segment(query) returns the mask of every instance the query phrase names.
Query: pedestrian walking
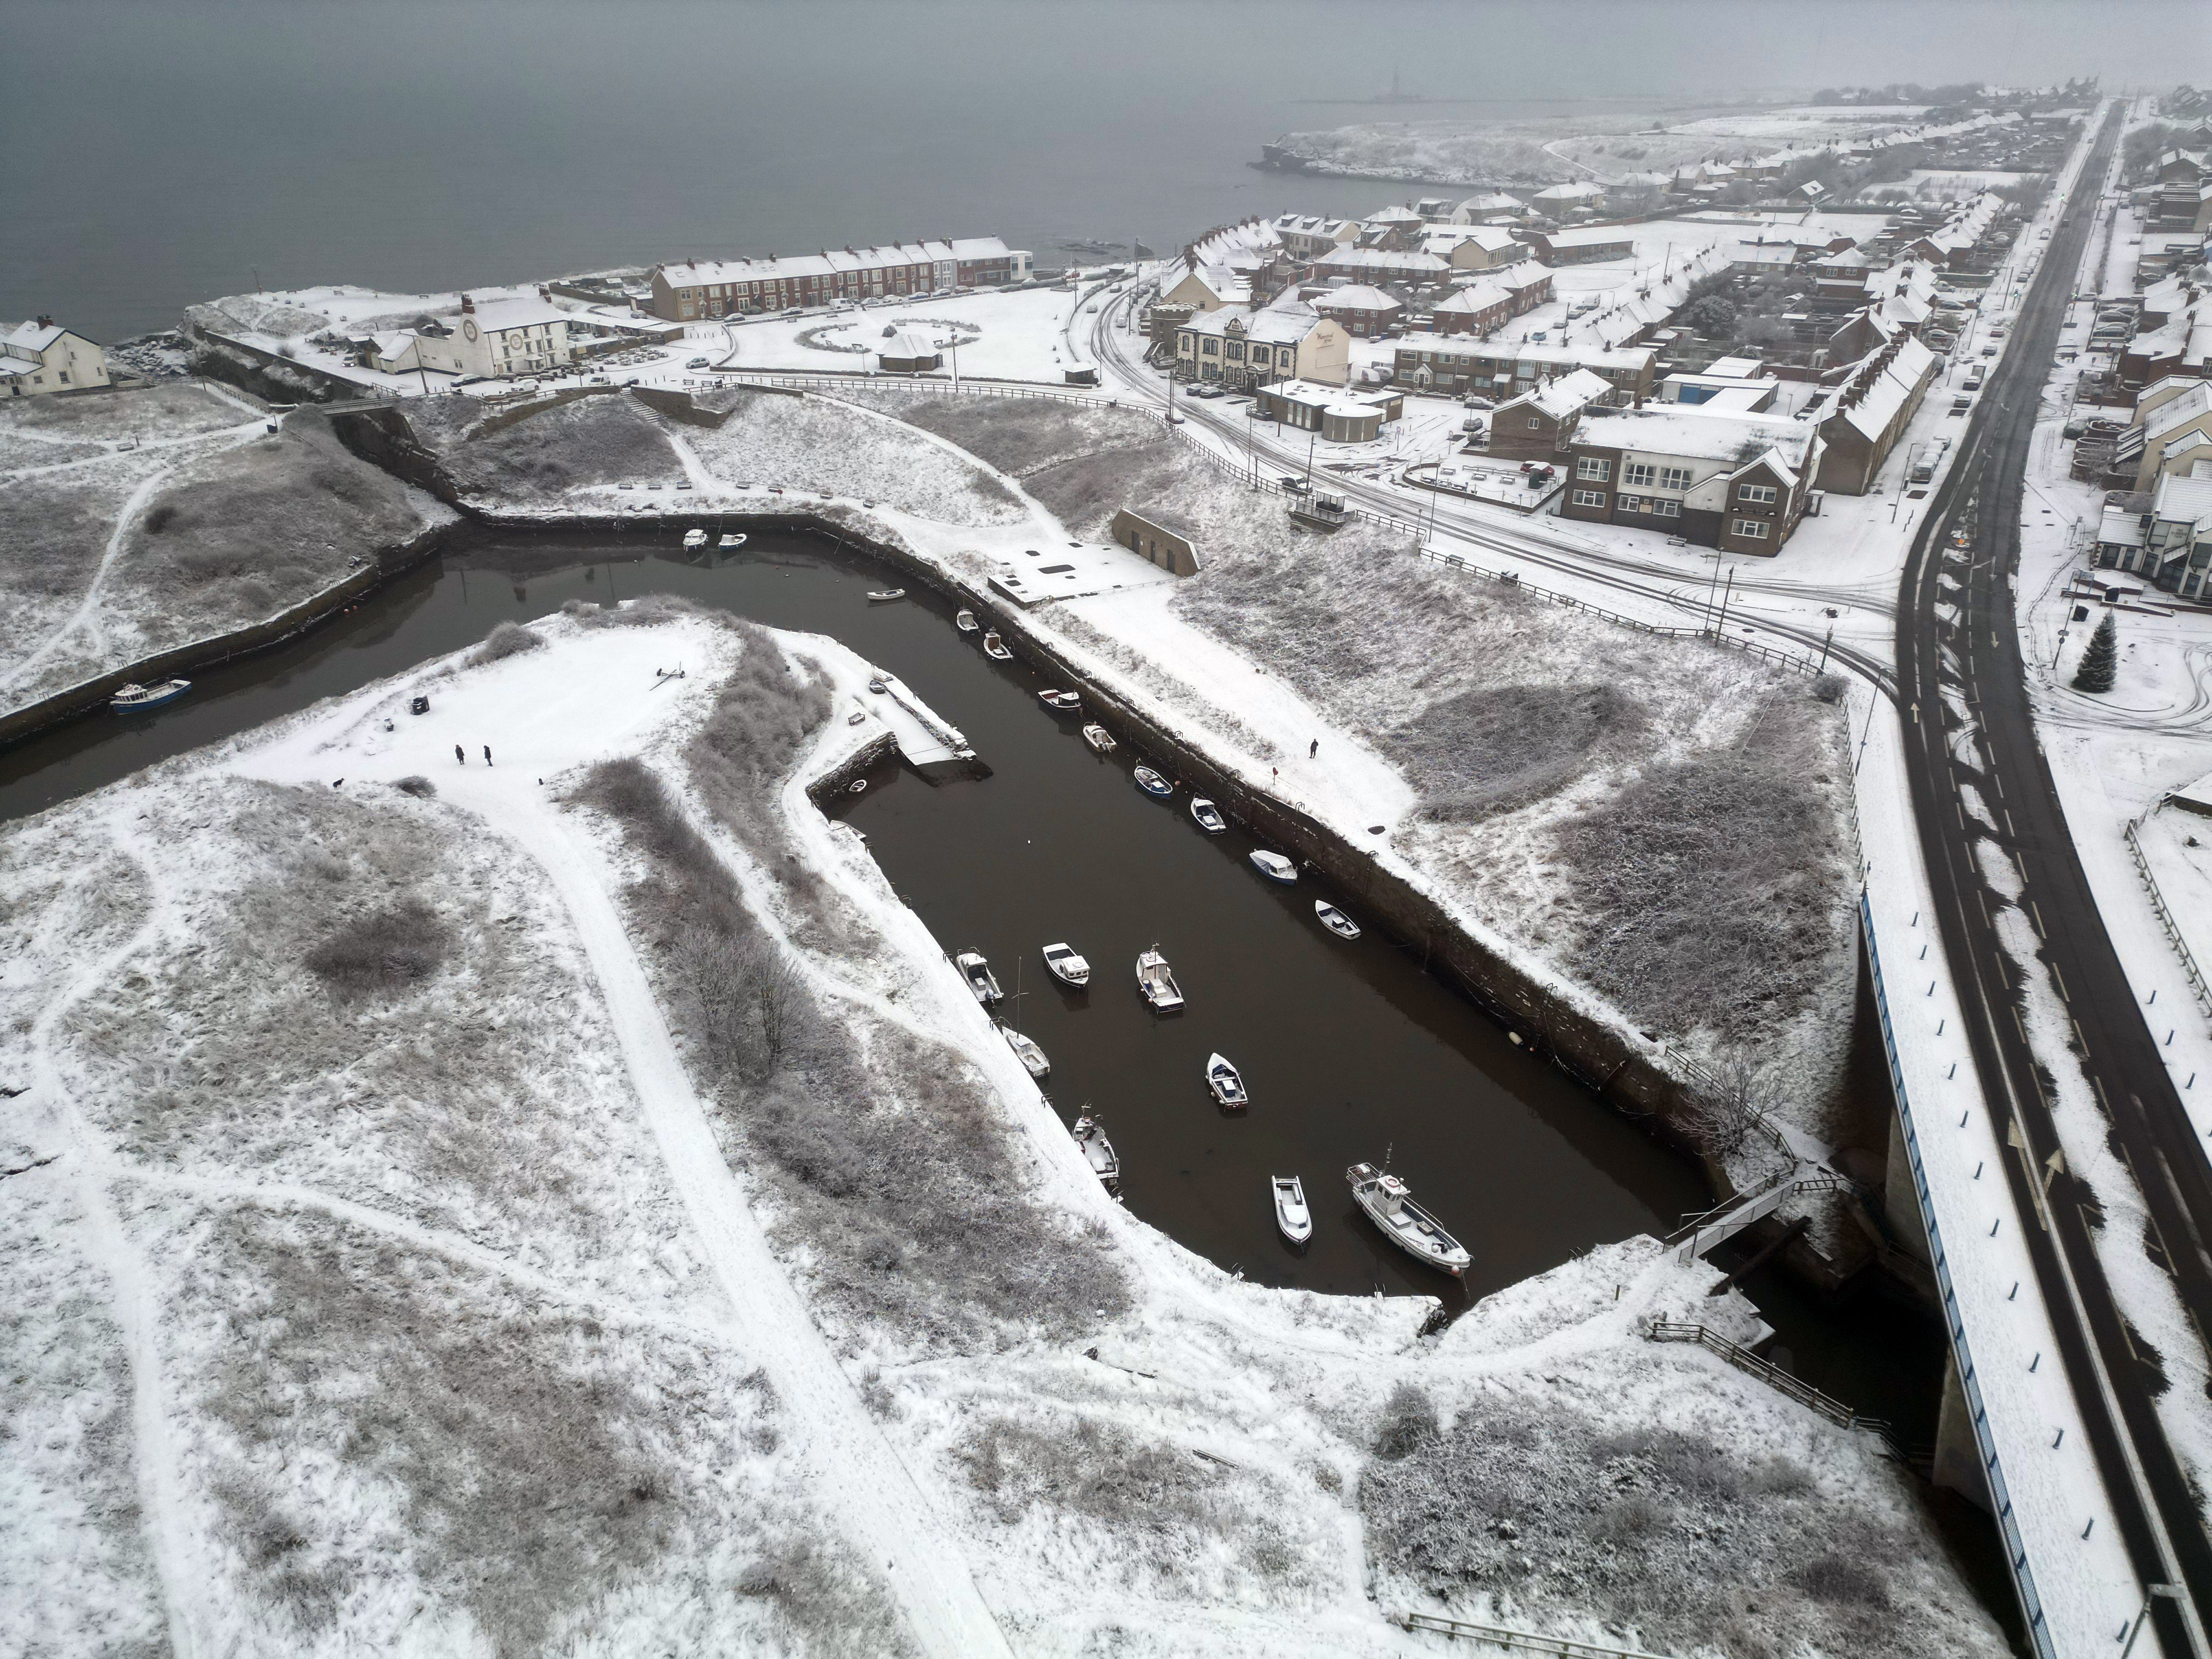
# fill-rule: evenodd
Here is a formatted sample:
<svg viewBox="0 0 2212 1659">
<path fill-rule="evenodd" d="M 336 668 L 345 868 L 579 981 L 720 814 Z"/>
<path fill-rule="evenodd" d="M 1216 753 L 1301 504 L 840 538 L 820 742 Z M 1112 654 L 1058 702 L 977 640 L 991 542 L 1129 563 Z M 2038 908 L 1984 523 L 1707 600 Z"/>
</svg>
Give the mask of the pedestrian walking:
<svg viewBox="0 0 2212 1659">
<path fill-rule="evenodd" d="M 1310 744 L 1310 759 L 1316 757 L 1318 748 L 1318 738 L 1314 738 Z"/>
<path fill-rule="evenodd" d="M 465 766 L 465 754 L 462 745 L 457 743 L 455 746 L 457 763 Z"/>
<path fill-rule="evenodd" d="M 483 746 L 484 763 L 489 768 L 492 763 L 492 754 L 488 744 Z"/>
</svg>

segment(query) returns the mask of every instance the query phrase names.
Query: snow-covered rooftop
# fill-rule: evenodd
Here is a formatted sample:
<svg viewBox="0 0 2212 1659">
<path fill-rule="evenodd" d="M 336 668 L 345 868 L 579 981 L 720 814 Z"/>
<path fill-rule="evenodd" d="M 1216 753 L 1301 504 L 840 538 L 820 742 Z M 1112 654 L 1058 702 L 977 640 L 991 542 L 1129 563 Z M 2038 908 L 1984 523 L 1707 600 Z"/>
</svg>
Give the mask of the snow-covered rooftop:
<svg viewBox="0 0 2212 1659">
<path fill-rule="evenodd" d="M 1402 302 L 1381 289 L 1365 284 L 1351 284 L 1318 296 L 1314 302 L 1317 307 L 1378 312 L 1402 309 Z"/>
<path fill-rule="evenodd" d="M 1611 384 L 1590 370 L 1577 368 L 1508 401 L 1498 410 L 1501 416 L 1507 410 L 1526 406 L 1538 410 L 1557 421 L 1582 411 L 1611 394 L 1613 389 Z"/>
<path fill-rule="evenodd" d="M 1789 466 L 1801 468 L 1816 434 L 1809 425 L 1786 416 L 1705 411 L 1704 406 L 1665 405 L 1635 410 L 1617 410 L 1586 416 L 1577 438 L 1580 445 L 1727 463 L 1753 459 L 1757 451 L 1774 449 Z"/>
<path fill-rule="evenodd" d="M 696 260 L 663 264 L 659 271 L 672 287 L 682 288 L 709 284 L 855 272 L 939 262 L 1004 258 L 1011 252 L 1000 238 L 989 237 L 924 240 L 921 242 L 826 250 L 813 254 L 728 260 Z"/>
</svg>

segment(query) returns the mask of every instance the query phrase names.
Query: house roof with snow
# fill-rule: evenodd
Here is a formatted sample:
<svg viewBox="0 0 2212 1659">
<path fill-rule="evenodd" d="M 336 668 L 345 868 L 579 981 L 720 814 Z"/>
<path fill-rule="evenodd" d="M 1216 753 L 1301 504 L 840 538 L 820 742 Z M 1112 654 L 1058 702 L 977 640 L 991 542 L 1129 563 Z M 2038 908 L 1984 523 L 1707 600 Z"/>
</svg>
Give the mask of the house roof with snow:
<svg viewBox="0 0 2212 1659">
<path fill-rule="evenodd" d="M 1312 302 L 1316 309 L 1340 309 L 1377 313 L 1404 309 L 1401 301 L 1380 289 L 1364 284 L 1352 284 L 1319 295 Z"/>
<path fill-rule="evenodd" d="M 1512 295 L 1507 287 L 1498 281 L 1483 279 L 1460 288 L 1434 307 L 1436 314 L 1478 314 L 1502 304 L 1510 304 Z"/>
<path fill-rule="evenodd" d="M 1461 201 L 1454 210 L 1454 218 L 1463 222 L 1479 216 L 1496 213 L 1517 212 L 1523 204 L 1517 198 L 1504 192 L 1493 191 L 1469 197 Z"/>
<path fill-rule="evenodd" d="M 1011 252 L 1000 238 L 990 237 L 925 240 L 915 243 L 825 250 L 814 254 L 729 260 L 698 260 L 663 264 L 655 271 L 674 288 L 860 272 L 927 263 L 1005 258 Z"/>
<path fill-rule="evenodd" d="M 2165 434 L 2212 412 L 2212 383 L 2197 383 L 2190 386 L 2147 411 L 2141 418 L 2141 426 L 2146 441 L 2155 441 Z"/>
<path fill-rule="evenodd" d="M 1313 270 L 1319 274 L 1378 275 L 1386 278 L 1424 278 L 1439 276 L 1451 270 L 1448 261 L 1434 254 L 1413 250 L 1402 252 L 1366 248 L 1341 248 L 1320 255 L 1313 263 Z"/>
<path fill-rule="evenodd" d="M 2154 492 L 2153 518 L 2168 523 L 2189 523 L 2199 533 L 2212 533 L 2212 477 L 2163 472 Z"/>
<path fill-rule="evenodd" d="M 1506 227 L 1489 225 L 1431 225 L 1422 235 L 1423 250 L 1445 257 L 1462 246 L 1472 243 L 1492 253 L 1510 249 L 1517 240 Z"/>
<path fill-rule="evenodd" d="M 1255 312 L 1244 306 L 1226 306 L 1214 311 L 1195 314 L 1178 327 L 1194 335 L 1215 335 L 1260 343 L 1295 345 L 1303 343 L 1323 320 L 1310 306 L 1291 301 Z"/>
<path fill-rule="evenodd" d="M 1563 421 L 1612 395 L 1614 387 L 1600 376 L 1586 369 L 1577 368 L 1505 402 L 1497 411 L 1501 416 L 1508 410 L 1526 407 L 1540 412 L 1556 421 Z"/>
<path fill-rule="evenodd" d="M 1867 359 L 1838 392 L 1827 422 L 1841 422 L 1870 442 L 1877 441 L 1931 375 L 1936 361 L 1933 352 L 1918 340 L 1907 335 Z"/>
<path fill-rule="evenodd" d="M 472 313 L 481 332 L 492 333 L 533 328 L 568 321 L 568 313 L 541 300 L 516 298 L 488 301 L 474 307 Z"/>
<path fill-rule="evenodd" d="M 9 349 L 10 354 L 38 357 L 70 331 L 52 323 L 32 320 L 21 324 L 0 338 L 0 345 Z"/>
<path fill-rule="evenodd" d="M 1536 192 L 1532 200 L 1538 202 L 1566 205 L 1587 204 L 1602 198 L 1604 191 L 1583 179 L 1552 185 Z"/>
<path fill-rule="evenodd" d="M 1634 410 L 1616 410 L 1586 416 L 1576 436 L 1578 446 L 1657 454 L 1721 464 L 1748 465 L 1767 459 L 1794 486 L 1818 435 L 1811 425 L 1786 416 L 1705 411 L 1703 405 L 1669 404 Z"/>
</svg>

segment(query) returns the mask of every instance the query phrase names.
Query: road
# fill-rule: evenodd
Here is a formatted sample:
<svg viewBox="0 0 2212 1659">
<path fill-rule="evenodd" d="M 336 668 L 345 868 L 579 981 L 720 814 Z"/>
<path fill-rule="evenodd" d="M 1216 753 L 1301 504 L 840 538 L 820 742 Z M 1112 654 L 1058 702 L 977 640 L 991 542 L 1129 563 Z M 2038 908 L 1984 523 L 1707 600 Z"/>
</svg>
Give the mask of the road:
<svg viewBox="0 0 2212 1659">
<path fill-rule="evenodd" d="M 1962 787 L 1972 785 L 2007 827 L 1994 841 L 2011 854 L 2026 881 L 2022 906 L 2044 939 L 2043 958 L 2078 1030 L 2081 1062 L 2110 1119 L 2112 1136 L 2141 1185 L 2177 1287 L 2201 1334 L 2212 1302 L 2212 1174 L 2106 933 L 2077 855 L 2036 732 L 2013 599 L 2021 510 L 2033 428 L 2118 129 L 2115 109 L 2083 168 L 1961 450 L 1911 548 L 1898 599 L 1896 692 L 1905 737 L 1912 799 L 1946 949 L 1959 980 L 1971 1047 L 1999 1127 L 2018 1155 L 2004 1166 L 2028 1241 L 2068 1375 L 2136 1571 L 2145 1583 L 2181 1577 L 2198 1607 L 2212 1607 L 2212 1540 L 2153 1403 L 2165 1379 L 2139 1355 L 2109 1285 L 2098 1249 L 2138 1250 L 2142 1241 L 2104 1229 L 2090 1188 L 2063 1166 L 2051 1106 L 2019 1012 L 2018 969 L 2005 952 L 1978 863 Z M 2161 1651 L 2177 1656 L 2195 1651 L 2179 1605 L 2160 1601 L 2152 1622 Z M 1963 699 L 1979 738 L 1960 741 L 1961 721 L 1941 700 L 1943 689 Z M 1958 607 L 1955 623 L 1937 614 L 1939 599 Z M 1965 589 L 1941 593 L 1939 576 Z"/>
</svg>

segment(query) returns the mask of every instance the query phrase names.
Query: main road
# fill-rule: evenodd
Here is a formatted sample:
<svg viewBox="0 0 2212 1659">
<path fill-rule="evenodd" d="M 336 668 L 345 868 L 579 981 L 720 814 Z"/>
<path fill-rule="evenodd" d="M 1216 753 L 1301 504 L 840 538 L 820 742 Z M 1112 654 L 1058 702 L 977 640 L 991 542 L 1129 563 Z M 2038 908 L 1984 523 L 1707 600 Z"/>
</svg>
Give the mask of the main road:
<svg viewBox="0 0 2212 1659">
<path fill-rule="evenodd" d="M 2141 1352 L 2112 1291 L 2100 1249 L 2140 1251 L 2152 1243 L 2107 1231 L 2091 1188 L 2065 1165 L 2048 1097 L 2020 1013 L 2020 969 L 2006 952 L 1976 857 L 1965 788 L 1979 791 L 2006 828 L 1992 838 L 2011 855 L 2026 884 L 2019 904 L 2043 939 L 2042 959 L 2075 1024 L 2077 1054 L 2148 1206 L 2158 1249 L 2202 1341 L 2212 1305 L 2212 1173 L 2106 929 L 2075 848 L 2037 732 L 2014 604 L 2021 506 L 2033 428 L 2119 129 L 2115 106 L 2079 173 L 2004 355 L 1909 555 L 1899 596 L 1896 684 L 1913 802 L 1944 941 L 1967 1011 L 1968 1038 L 1998 1123 L 2016 1155 L 2004 1167 L 2029 1240 L 2064 1363 L 2136 1570 L 2145 1584 L 2180 1580 L 2198 1607 L 2212 1607 L 2212 1548 L 2202 1510 L 2160 1421 L 2154 1401 L 2167 1380 Z M 2167 1655 L 2195 1651 L 2179 1603 L 2159 1601 L 2154 1626 Z M 2199 1372 L 2203 1354 L 2175 1356 L 2183 1376 Z"/>
</svg>

